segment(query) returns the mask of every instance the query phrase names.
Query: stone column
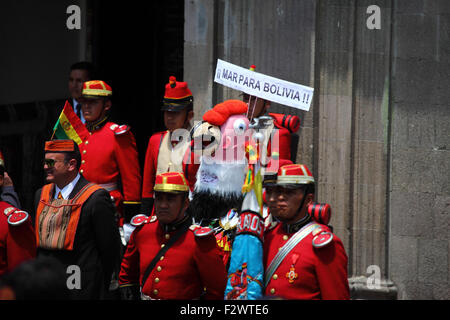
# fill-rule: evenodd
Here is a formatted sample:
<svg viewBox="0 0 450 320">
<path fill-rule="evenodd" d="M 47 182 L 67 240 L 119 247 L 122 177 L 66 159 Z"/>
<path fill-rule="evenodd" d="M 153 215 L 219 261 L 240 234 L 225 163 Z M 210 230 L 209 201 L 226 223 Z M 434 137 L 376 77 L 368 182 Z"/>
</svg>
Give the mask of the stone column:
<svg viewBox="0 0 450 320">
<path fill-rule="evenodd" d="M 320 93 L 318 106 L 317 131 L 317 164 L 319 187 L 319 200 L 332 204 L 333 217 L 332 222 L 335 232 L 343 241 L 349 257 L 349 281 L 353 298 L 396 298 L 396 290 L 388 276 L 386 256 L 387 250 L 387 190 L 389 138 L 390 54 L 391 31 L 390 26 L 391 16 L 390 1 L 321 1 L 318 14 L 320 25 L 317 57 L 318 71 L 316 86 Z M 380 10 L 381 29 L 371 29 L 366 26 L 369 15 L 366 8 L 375 4 Z"/>
<path fill-rule="evenodd" d="M 213 79 L 216 63 L 215 45 L 216 41 L 215 33 L 217 21 L 216 20 L 216 11 L 215 9 L 217 0 L 197 0 L 195 1 L 185 1 L 185 22 L 184 69 L 184 81 L 187 81 L 194 96 L 194 120 L 200 120 L 205 111 L 213 106 Z"/>
</svg>

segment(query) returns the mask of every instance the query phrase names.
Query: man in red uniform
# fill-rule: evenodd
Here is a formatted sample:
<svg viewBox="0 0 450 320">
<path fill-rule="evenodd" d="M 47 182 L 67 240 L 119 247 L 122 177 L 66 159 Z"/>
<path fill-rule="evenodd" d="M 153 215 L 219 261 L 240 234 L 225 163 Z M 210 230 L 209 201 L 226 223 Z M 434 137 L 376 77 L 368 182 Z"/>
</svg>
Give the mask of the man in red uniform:
<svg viewBox="0 0 450 320">
<path fill-rule="evenodd" d="M 152 135 L 149 140 L 146 154 L 143 175 L 142 198 L 141 213 L 151 215 L 153 207 L 153 188 L 156 175 L 165 172 L 182 172 L 188 180 L 191 191 L 195 183 L 195 178 L 198 167 L 194 162 L 190 150 L 190 140 L 188 135 L 186 135 L 191 126 L 190 122 L 193 116 L 193 96 L 186 82 L 178 82 L 174 76 L 170 76 L 168 85 L 166 83 L 163 105 L 161 109 L 164 113 L 164 122 L 167 130 L 162 132 L 158 132 Z M 179 131 L 176 129 L 185 129 Z"/>
<path fill-rule="evenodd" d="M 90 137 L 79 146 L 82 157 L 80 172 L 87 180 L 98 184 L 110 193 L 121 216 L 119 224 L 122 225 L 139 212 L 141 188 L 141 175 L 135 139 L 129 127 L 125 125 L 121 125 L 108 121 L 109 110 L 112 106 L 111 98 L 113 89 L 103 81 L 94 80 L 83 83 L 82 100 L 82 112 L 86 121 L 85 125 L 90 133 Z"/>
<path fill-rule="evenodd" d="M 296 132 L 297 132 L 300 126 L 300 120 L 298 116 L 289 115 L 274 113 L 269 113 L 268 116 L 265 115 L 271 105 L 271 101 L 247 94 L 248 93 L 243 93 L 243 101 L 248 104 L 248 109 L 247 116 L 249 120 L 257 118 L 265 119 L 266 127 L 264 131 L 264 138 L 262 143 L 267 151 L 267 157 L 271 157 L 275 160 L 280 159 L 292 160 L 291 157 L 291 135 Z M 266 160 L 262 159 L 264 165 L 270 161 L 270 158 Z M 253 72 L 256 68 L 253 64 L 250 68 Z"/>
<path fill-rule="evenodd" d="M 348 259 L 341 240 L 326 226 L 313 221 L 307 212 L 307 208 L 314 198 L 314 178 L 306 165 L 291 164 L 283 166 L 279 169 L 275 183 L 266 184 L 266 199 L 270 212 L 280 223 L 273 223 L 266 232 L 264 240 L 265 292 L 266 296 L 276 296 L 285 299 L 349 299 L 349 288 L 347 276 L 347 265 Z"/>
<path fill-rule="evenodd" d="M 222 261 L 222 257 L 211 229 L 192 225 L 192 218 L 189 213 L 188 184 L 183 174 L 178 172 L 168 172 L 157 175 L 154 188 L 155 196 L 155 215 L 148 217 L 142 213 L 132 219 L 132 223 L 136 228 L 131 236 L 123 259 L 119 276 L 119 282 L 123 299 L 137 299 L 139 295 L 139 285 L 141 289 L 141 299 L 223 299 L 227 275 Z"/>
<path fill-rule="evenodd" d="M 24 261 L 34 258 L 36 255 L 36 244 L 33 227 L 30 219 L 28 213 L 19 210 L 8 203 L 0 200 L 0 276 L 10 271 Z M 0 190 L 3 183 L 4 167 L 0 162 Z"/>
</svg>

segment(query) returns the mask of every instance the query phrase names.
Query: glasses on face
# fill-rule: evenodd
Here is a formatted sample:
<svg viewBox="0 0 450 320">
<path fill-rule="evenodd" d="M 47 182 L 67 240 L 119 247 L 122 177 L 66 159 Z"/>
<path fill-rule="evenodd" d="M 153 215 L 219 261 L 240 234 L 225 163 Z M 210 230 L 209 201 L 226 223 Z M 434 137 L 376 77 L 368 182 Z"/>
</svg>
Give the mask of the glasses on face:
<svg viewBox="0 0 450 320">
<path fill-rule="evenodd" d="M 56 162 L 64 162 L 64 160 L 48 159 L 44 159 L 43 162 L 44 167 L 45 165 L 49 168 L 53 168 L 55 166 Z"/>
</svg>

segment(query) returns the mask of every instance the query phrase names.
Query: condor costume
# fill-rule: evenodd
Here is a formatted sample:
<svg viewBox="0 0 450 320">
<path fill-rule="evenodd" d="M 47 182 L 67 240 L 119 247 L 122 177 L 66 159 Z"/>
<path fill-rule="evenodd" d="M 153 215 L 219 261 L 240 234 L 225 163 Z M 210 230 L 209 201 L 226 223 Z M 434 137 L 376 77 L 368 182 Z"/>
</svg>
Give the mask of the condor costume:
<svg viewBox="0 0 450 320">
<path fill-rule="evenodd" d="M 193 134 L 195 142 L 200 136 L 210 136 L 210 140 L 215 142 L 207 145 L 203 152 L 197 174 L 197 178 L 191 203 L 190 209 L 196 222 L 206 227 L 211 227 L 214 231 L 219 246 L 223 253 L 225 266 L 227 265 L 230 257 L 232 244 L 235 233 L 243 198 L 242 189 L 247 170 L 247 165 L 245 145 L 250 139 L 251 130 L 248 129 L 249 121 L 245 115 L 247 111 L 247 104 L 238 100 L 227 100 L 218 104 L 212 109 L 207 111 L 203 116 L 203 123 L 195 129 Z"/>
<path fill-rule="evenodd" d="M 86 123 L 86 126 L 90 133 L 88 139 L 79 145 L 82 158 L 80 171 L 87 180 L 98 184 L 108 191 L 113 198 L 116 205 L 126 222 L 134 215 L 139 213 L 141 188 L 141 176 L 135 139 L 129 127 L 125 125 L 120 126 L 112 122 L 107 122 L 107 116 L 93 123 Z M 91 81 L 85 82 L 83 86 L 83 98 L 88 98 L 93 99 L 97 98 L 108 97 L 112 95 L 112 89 L 104 81 Z M 122 226 L 123 222 L 121 219 L 120 223 Z"/>
<path fill-rule="evenodd" d="M 149 217 L 142 214 L 132 218 L 132 223 L 136 228 L 131 236 L 123 259 L 119 276 L 119 282 L 121 289 L 128 289 L 141 287 L 141 299 L 196 299 L 200 298 L 209 299 L 222 299 L 226 282 L 226 274 L 221 255 L 211 230 L 202 228 L 191 224 L 191 217 L 187 214 L 182 220 L 170 225 L 164 225 L 158 221 L 156 215 Z M 188 192 L 188 186 L 182 173 L 169 172 L 161 174 L 156 177 L 154 190 L 162 192 Z M 135 293 L 128 298 L 137 298 Z M 164 254 L 159 251 L 167 249 Z"/>
<path fill-rule="evenodd" d="M 34 232 L 29 215 L 25 212 L 18 209 L 5 202 L 0 201 L 0 276 L 10 271 L 24 261 L 34 258 L 36 254 L 36 245 Z"/>
<path fill-rule="evenodd" d="M 36 216 L 35 226 L 38 249 L 38 256 L 50 256 L 59 260 L 66 268 L 72 265 L 79 266 L 81 279 L 80 287 L 71 289 L 69 293 L 72 299 L 98 299 L 103 298 L 109 286 L 111 280 L 113 269 L 119 259 L 120 247 L 119 235 L 114 217 L 114 206 L 107 191 L 95 184 L 89 182 L 79 173 L 72 182 L 73 188 L 67 199 L 55 197 L 55 184 L 48 184 L 36 192 L 35 198 Z M 68 140 L 57 140 L 46 143 L 46 152 L 66 152 L 71 150 L 61 142 Z M 72 152 L 74 147 L 72 142 Z"/>
</svg>

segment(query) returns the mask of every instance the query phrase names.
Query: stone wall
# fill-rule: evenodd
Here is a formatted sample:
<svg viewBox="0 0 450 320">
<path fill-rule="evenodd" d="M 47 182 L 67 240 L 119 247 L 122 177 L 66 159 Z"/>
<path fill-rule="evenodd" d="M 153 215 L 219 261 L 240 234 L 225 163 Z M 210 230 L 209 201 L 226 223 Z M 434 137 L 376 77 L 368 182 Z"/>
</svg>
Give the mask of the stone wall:
<svg viewBox="0 0 450 320">
<path fill-rule="evenodd" d="M 389 267 L 391 278 L 399 287 L 399 299 L 449 299 L 449 254 L 450 172 L 450 1 L 394 1 L 395 18 L 393 22 L 392 76 L 391 121 L 392 130 L 390 151 L 389 200 L 390 223 L 389 228 Z"/>
</svg>

